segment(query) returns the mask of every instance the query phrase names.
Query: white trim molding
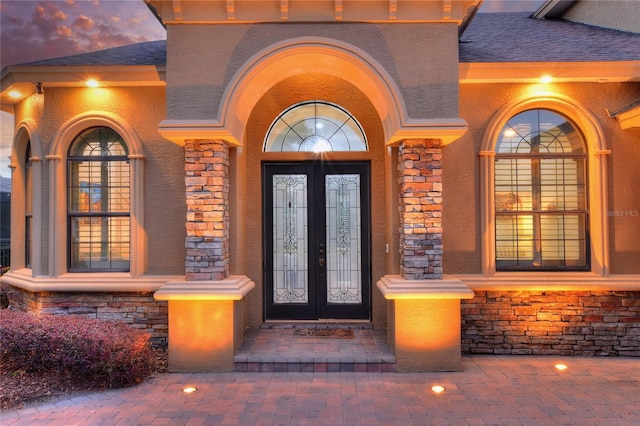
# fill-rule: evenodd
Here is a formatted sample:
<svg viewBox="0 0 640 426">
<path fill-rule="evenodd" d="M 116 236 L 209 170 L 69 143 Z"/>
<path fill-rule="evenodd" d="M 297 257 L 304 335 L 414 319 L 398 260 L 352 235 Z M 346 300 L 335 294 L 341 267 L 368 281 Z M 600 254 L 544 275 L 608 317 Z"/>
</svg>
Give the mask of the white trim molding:
<svg viewBox="0 0 640 426">
<path fill-rule="evenodd" d="M 10 270 L 1 279 L 2 283 L 36 293 L 41 292 L 129 292 L 133 293 L 144 292 L 155 292 L 167 282 L 179 280 L 181 276 L 143 276 L 135 278 L 126 273 L 84 273 L 64 274 L 57 277 L 33 277 L 30 269 Z"/>
<path fill-rule="evenodd" d="M 144 230 L 144 154 L 141 141 L 134 130 L 126 121 L 115 114 L 104 111 L 88 111 L 70 119 L 63 125 L 54 136 L 50 155 L 45 157 L 51 163 L 49 167 L 50 175 L 49 224 L 49 276 L 58 277 L 67 273 L 68 254 L 67 243 L 67 201 L 66 162 L 69 146 L 79 133 L 91 127 L 102 126 L 111 128 L 121 136 L 126 144 L 129 151 L 130 171 L 130 218 L 131 222 L 130 237 L 130 271 L 127 275 L 133 278 L 141 277 L 145 272 L 146 234 Z"/>
<path fill-rule="evenodd" d="M 376 284 L 379 289 L 387 300 L 419 300 L 432 299 L 436 300 L 447 299 L 470 299 L 474 297 L 473 291 L 461 280 L 454 278 L 431 280 L 408 280 L 398 275 L 385 275 Z"/>
<path fill-rule="evenodd" d="M 168 282 L 155 292 L 154 297 L 157 300 L 241 300 L 255 287 L 255 283 L 245 276 L 231 275 L 226 278 L 216 281 L 178 281 Z"/>
<path fill-rule="evenodd" d="M 252 56 L 234 75 L 226 88 L 221 100 L 218 117 L 210 120 L 182 120 L 166 119 L 159 124 L 159 134 L 182 147 L 187 139 L 221 139 L 239 147 L 243 144 L 246 125 L 256 104 L 274 84 L 287 78 L 307 72 L 328 74 L 343 79 L 367 95 L 381 119 L 387 144 L 393 144 L 405 139 L 441 139 L 445 145 L 461 137 L 467 130 L 467 123 L 459 117 L 446 117 L 434 119 L 414 119 L 408 116 L 402 92 L 384 67 L 366 52 L 355 46 L 336 39 L 317 37 L 300 37 L 274 44 Z"/>
<path fill-rule="evenodd" d="M 473 290 L 478 291 L 640 291 L 640 275 L 610 275 L 606 277 L 587 272 L 538 272 L 534 273 L 524 272 L 499 272 L 491 276 L 458 274 L 446 275 L 445 280 L 459 280 Z"/>
<path fill-rule="evenodd" d="M 26 215 L 25 194 L 26 176 L 25 163 L 29 159 L 25 158 L 27 142 L 29 142 L 31 147 L 32 190 L 32 219 L 31 270 L 34 276 L 43 274 L 42 255 L 42 243 L 43 211 L 41 207 L 43 198 L 42 183 L 42 148 L 37 124 L 33 119 L 27 118 L 18 123 L 15 131 L 11 154 L 12 175 L 11 190 L 12 199 L 11 208 L 11 264 L 13 268 L 26 268 L 26 224 L 25 219 Z"/>
</svg>

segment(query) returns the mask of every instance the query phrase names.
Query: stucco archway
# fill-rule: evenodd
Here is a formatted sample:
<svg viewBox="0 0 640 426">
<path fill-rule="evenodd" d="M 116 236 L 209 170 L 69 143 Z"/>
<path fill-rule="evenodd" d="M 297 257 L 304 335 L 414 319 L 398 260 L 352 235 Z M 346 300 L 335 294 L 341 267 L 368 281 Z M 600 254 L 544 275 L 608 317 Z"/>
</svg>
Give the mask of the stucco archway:
<svg viewBox="0 0 640 426">
<path fill-rule="evenodd" d="M 272 87 L 279 82 L 293 76 L 308 73 L 316 73 L 334 76 L 345 80 L 367 95 L 374 106 L 383 124 L 386 140 L 390 140 L 402 124 L 407 121 L 404 102 L 395 83 L 382 66 L 361 49 L 340 41 L 324 38 L 309 38 L 305 37 L 286 41 L 269 47 L 253 56 L 233 77 L 222 98 L 219 121 L 236 140 L 241 141 L 249 116 L 259 99 Z"/>
</svg>

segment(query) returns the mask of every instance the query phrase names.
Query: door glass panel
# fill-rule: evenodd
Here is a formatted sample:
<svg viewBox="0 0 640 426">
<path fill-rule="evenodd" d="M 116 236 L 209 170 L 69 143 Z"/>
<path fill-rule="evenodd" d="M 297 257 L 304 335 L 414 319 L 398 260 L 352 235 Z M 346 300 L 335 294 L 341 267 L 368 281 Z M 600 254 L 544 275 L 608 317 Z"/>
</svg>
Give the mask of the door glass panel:
<svg viewBox="0 0 640 426">
<path fill-rule="evenodd" d="M 278 174 L 273 177 L 273 243 L 274 261 L 273 270 L 273 299 L 275 304 L 307 303 L 309 298 L 308 283 L 308 244 L 307 237 L 308 233 L 307 204 L 307 176 L 303 174 Z"/>
<path fill-rule="evenodd" d="M 327 302 L 337 304 L 349 304 L 362 303 L 361 278 L 361 233 L 360 178 L 359 174 L 343 174 L 341 175 L 327 175 L 325 181 L 326 205 L 327 272 Z"/>
</svg>

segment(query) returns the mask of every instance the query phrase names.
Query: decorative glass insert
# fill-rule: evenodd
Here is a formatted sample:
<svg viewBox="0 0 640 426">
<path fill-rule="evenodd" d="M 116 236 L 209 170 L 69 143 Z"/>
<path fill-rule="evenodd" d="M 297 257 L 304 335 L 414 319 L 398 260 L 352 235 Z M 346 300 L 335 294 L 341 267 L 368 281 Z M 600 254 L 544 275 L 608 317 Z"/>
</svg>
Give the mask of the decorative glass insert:
<svg viewBox="0 0 640 426">
<path fill-rule="evenodd" d="M 327 303 L 346 304 L 362 303 L 361 278 L 361 231 L 360 176 L 356 174 L 326 175 L 325 182 L 326 204 L 327 271 Z"/>
<path fill-rule="evenodd" d="M 96 127 L 85 130 L 76 137 L 69 149 L 68 168 L 69 266 L 70 271 L 128 271 L 130 266 L 130 171 L 127 148 L 120 135 L 111 129 L 104 127 Z"/>
<path fill-rule="evenodd" d="M 584 270 L 588 268 L 587 243 L 586 233 L 588 216 L 587 207 L 587 154 L 582 136 L 566 118 L 554 112 L 546 110 L 529 110 L 514 116 L 503 128 L 497 145 L 495 162 L 496 266 L 497 270 Z"/>
<path fill-rule="evenodd" d="M 273 277 L 273 299 L 275 304 L 307 303 L 309 298 L 308 277 L 308 257 L 307 178 L 305 174 L 280 174 L 273 177 Z"/>
<path fill-rule="evenodd" d="M 306 101 L 292 106 L 280 114 L 272 124 L 267 133 L 263 149 L 266 152 L 314 152 L 318 153 L 329 151 L 367 151 L 367 141 L 364 131 L 354 116 L 344 109 L 332 103 L 321 101 Z"/>
</svg>

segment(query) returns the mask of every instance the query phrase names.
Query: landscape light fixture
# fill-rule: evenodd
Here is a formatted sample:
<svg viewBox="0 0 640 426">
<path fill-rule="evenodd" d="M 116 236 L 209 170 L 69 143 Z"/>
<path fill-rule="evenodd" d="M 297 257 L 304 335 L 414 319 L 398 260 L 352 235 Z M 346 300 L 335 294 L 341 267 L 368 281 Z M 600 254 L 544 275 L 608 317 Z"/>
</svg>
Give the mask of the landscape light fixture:
<svg viewBox="0 0 640 426">
<path fill-rule="evenodd" d="M 438 394 L 442 393 L 445 391 L 445 387 L 441 385 L 434 385 L 430 388 L 434 393 Z"/>
<path fill-rule="evenodd" d="M 195 386 L 187 386 L 183 388 L 182 387 L 182 392 L 186 394 L 191 394 L 197 391 L 197 387 Z"/>
</svg>

